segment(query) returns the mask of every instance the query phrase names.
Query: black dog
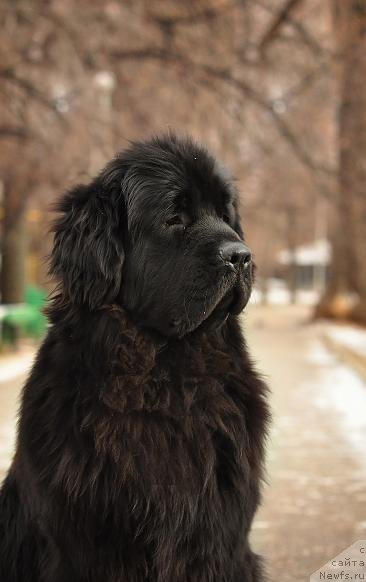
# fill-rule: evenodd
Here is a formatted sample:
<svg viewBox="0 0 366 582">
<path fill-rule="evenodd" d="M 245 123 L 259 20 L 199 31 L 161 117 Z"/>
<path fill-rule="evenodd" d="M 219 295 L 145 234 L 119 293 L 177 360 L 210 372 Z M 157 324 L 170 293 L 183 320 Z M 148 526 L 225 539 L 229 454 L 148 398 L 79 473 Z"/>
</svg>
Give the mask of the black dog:
<svg viewBox="0 0 366 582">
<path fill-rule="evenodd" d="M 55 240 L 50 270 L 59 280 L 59 288 L 49 307 L 50 328 L 23 393 L 15 458 L 0 494 L 0 581 L 6 582 L 259 582 L 264 580 L 259 558 L 249 550 L 248 532 L 259 501 L 265 431 L 269 415 L 265 400 L 266 388 L 251 367 L 237 317 L 249 299 L 252 277 L 251 256 L 243 241 L 233 184 L 211 156 L 191 142 L 171 136 L 134 145 L 111 162 L 91 184 L 75 188 L 62 199 L 58 209 L 62 214 L 55 224 Z"/>
</svg>

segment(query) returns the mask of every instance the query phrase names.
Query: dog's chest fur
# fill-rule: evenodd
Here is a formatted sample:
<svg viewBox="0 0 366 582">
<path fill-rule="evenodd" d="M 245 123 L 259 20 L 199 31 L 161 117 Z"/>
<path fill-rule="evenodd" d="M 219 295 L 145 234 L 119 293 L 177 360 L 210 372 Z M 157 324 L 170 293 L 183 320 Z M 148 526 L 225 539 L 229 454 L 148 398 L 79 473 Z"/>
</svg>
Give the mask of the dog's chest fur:
<svg viewBox="0 0 366 582">
<path fill-rule="evenodd" d="M 141 485 L 141 478 L 146 477 L 146 493 L 156 490 L 157 495 L 165 494 L 167 490 L 173 490 L 178 499 L 179 493 L 200 496 L 208 486 L 222 488 L 221 493 L 240 482 L 241 475 L 248 475 L 251 453 L 250 423 L 246 420 L 251 411 L 244 379 L 240 377 L 240 366 L 225 361 L 225 354 L 218 354 L 211 345 L 201 346 L 175 345 L 170 348 L 165 348 L 157 355 L 154 367 L 141 373 L 127 373 L 123 368 L 106 381 L 101 391 L 102 413 L 98 412 L 98 419 L 94 425 L 96 449 L 104 455 L 110 455 L 118 465 L 128 463 L 130 479 L 135 475 Z"/>
<path fill-rule="evenodd" d="M 108 551 L 117 572 L 122 547 L 124 556 L 138 554 L 143 569 L 160 571 L 160 580 L 184 580 L 190 564 L 207 564 L 208 555 L 214 562 L 213 571 L 228 571 L 235 566 L 235 554 L 242 555 L 244 542 L 258 501 L 263 451 L 263 435 L 268 415 L 264 397 L 265 387 L 253 371 L 244 350 L 230 348 L 231 343 L 241 346 L 237 321 L 233 322 L 226 334 L 196 334 L 188 340 L 158 346 L 148 334 L 141 334 L 122 313 L 116 312 L 109 323 L 100 320 L 94 330 L 101 343 L 86 342 L 91 356 L 84 368 L 78 363 L 70 375 L 75 386 L 59 386 L 58 412 L 50 396 L 39 394 L 42 416 L 53 417 L 58 426 L 58 443 L 48 441 L 48 435 L 42 435 L 31 454 L 41 474 L 44 466 L 44 456 L 53 448 L 53 456 L 48 463 L 43 485 L 58 493 L 66 515 L 70 512 L 70 539 L 88 530 L 90 538 L 84 542 L 98 545 L 98 552 Z M 180 573 L 164 572 L 164 564 L 174 564 L 182 569 Z M 110 346 L 108 353 L 99 354 L 99 367 L 95 364 L 98 350 L 106 344 Z M 65 409 L 71 406 L 70 419 L 65 423 Z M 76 387 L 71 400 L 69 391 Z M 225 563 L 231 555 L 233 564 Z M 36 431 L 31 426 L 29 436 Z M 38 423 L 33 417 L 29 424 Z M 36 405 L 28 406 L 34 411 Z"/>
</svg>

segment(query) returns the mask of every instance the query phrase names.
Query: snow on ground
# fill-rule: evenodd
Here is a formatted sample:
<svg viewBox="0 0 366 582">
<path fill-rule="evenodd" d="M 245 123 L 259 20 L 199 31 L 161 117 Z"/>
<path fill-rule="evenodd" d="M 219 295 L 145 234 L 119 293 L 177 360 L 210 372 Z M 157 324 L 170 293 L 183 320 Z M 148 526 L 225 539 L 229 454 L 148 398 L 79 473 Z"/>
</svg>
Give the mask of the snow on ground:
<svg viewBox="0 0 366 582">
<path fill-rule="evenodd" d="M 288 290 L 284 288 L 272 288 L 268 290 L 267 297 L 267 303 L 273 305 L 289 305 L 291 302 L 291 298 L 290 294 Z M 296 292 L 296 303 L 304 305 L 313 305 L 317 303 L 318 297 L 317 293 L 313 291 L 301 290 Z M 254 289 L 251 296 L 251 303 L 260 304 L 262 299 L 262 294 L 260 290 Z"/>
<path fill-rule="evenodd" d="M 12 458 L 15 444 L 16 432 L 16 423 L 12 421 L 8 421 L 0 424 L 0 480 L 7 470 L 11 463 Z"/>
<path fill-rule="evenodd" d="M 326 324 L 325 330 L 326 335 L 335 342 L 344 346 L 350 349 L 359 355 L 366 358 L 366 330 L 358 327 L 347 324 L 342 325 L 340 324 Z"/>
<path fill-rule="evenodd" d="M 2 356 L 0 359 L 0 383 L 7 382 L 14 379 L 20 375 L 27 373 L 30 369 L 33 363 L 34 359 L 34 349 L 29 351 L 25 351 L 15 355 Z"/>
<path fill-rule="evenodd" d="M 289 305 L 291 302 L 291 295 L 284 281 L 279 279 L 273 278 L 269 280 L 266 300 L 269 305 Z M 314 305 L 319 299 L 318 291 L 301 289 L 296 292 L 296 303 L 304 305 Z M 262 293 L 259 288 L 254 288 L 251 297 L 251 302 L 255 304 L 260 304 L 262 299 Z"/>
<path fill-rule="evenodd" d="M 356 452 L 358 461 L 366 468 L 366 383 L 349 367 L 339 362 L 337 358 L 325 348 L 321 341 L 315 340 L 308 356 L 309 363 L 318 367 L 319 382 L 314 404 L 325 410 L 330 414 L 335 413 L 340 420 L 340 426 L 345 438 Z"/>
<path fill-rule="evenodd" d="M 26 376 L 32 365 L 35 353 L 34 347 L 26 346 L 21 346 L 16 353 L 6 354 L 2 354 L 0 358 L 0 482 L 10 464 L 13 455 L 16 432 L 16 416 L 19 404 L 19 396 L 20 390 Z"/>
</svg>

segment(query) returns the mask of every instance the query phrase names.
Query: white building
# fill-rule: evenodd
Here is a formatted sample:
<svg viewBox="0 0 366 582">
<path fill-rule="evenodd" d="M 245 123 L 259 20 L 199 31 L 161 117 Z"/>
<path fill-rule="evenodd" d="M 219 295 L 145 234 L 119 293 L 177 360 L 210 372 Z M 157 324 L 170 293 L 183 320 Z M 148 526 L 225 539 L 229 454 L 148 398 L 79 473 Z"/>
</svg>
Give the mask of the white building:
<svg viewBox="0 0 366 582">
<path fill-rule="evenodd" d="M 283 266 L 288 268 L 291 264 L 296 270 L 296 287 L 299 289 L 314 289 L 321 292 L 324 288 L 328 272 L 328 269 L 331 258 L 331 245 L 326 239 L 321 239 L 309 244 L 299 246 L 295 248 L 293 252 L 287 249 L 282 251 L 278 254 L 278 262 Z"/>
</svg>

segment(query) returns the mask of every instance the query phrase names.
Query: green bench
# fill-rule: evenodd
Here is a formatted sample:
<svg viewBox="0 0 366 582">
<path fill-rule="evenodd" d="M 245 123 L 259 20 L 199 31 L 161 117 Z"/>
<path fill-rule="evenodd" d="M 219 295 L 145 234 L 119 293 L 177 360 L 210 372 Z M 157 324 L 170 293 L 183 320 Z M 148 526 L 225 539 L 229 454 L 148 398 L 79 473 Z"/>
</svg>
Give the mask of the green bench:
<svg viewBox="0 0 366 582">
<path fill-rule="evenodd" d="M 3 305 L 1 311 L 1 339 L 3 343 L 15 344 L 18 338 L 22 336 L 30 337 L 36 339 L 40 339 L 45 332 L 47 325 L 47 320 L 42 311 L 46 301 L 47 295 L 42 289 L 29 286 L 26 290 L 24 303 L 15 305 Z"/>
</svg>

